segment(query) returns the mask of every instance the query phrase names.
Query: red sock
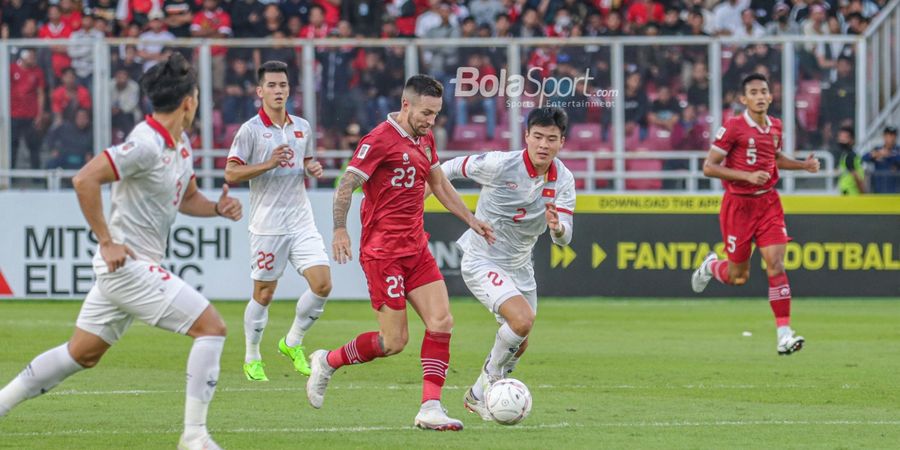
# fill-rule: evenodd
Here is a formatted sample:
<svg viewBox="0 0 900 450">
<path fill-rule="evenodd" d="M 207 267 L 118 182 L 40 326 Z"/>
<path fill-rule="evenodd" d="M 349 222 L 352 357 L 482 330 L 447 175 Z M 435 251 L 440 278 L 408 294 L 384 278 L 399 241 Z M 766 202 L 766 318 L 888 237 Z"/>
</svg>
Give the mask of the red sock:
<svg viewBox="0 0 900 450">
<path fill-rule="evenodd" d="M 769 286 L 769 299 L 771 308 L 775 316 L 777 327 L 788 326 L 790 322 L 791 290 L 786 273 L 782 273 L 768 278 Z"/>
<path fill-rule="evenodd" d="M 449 365 L 450 353 L 450 345 L 451 333 L 434 332 L 426 330 L 421 349 L 421 363 L 423 370 L 423 388 L 422 401 L 423 403 L 429 400 L 440 400 L 442 388 L 445 382 L 446 374 Z"/>
<path fill-rule="evenodd" d="M 364 363 L 385 355 L 379 343 L 379 332 L 369 332 L 361 334 L 340 348 L 329 352 L 327 356 L 328 364 L 332 367 L 336 369 L 345 365 Z"/>
<path fill-rule="evenodd" d="M 715 279 L 724 284 L 730 284 L 728 269 L 728 260 L 718 260 L 713 262 L 709 264 L 709 269 Z"/>
</svg>

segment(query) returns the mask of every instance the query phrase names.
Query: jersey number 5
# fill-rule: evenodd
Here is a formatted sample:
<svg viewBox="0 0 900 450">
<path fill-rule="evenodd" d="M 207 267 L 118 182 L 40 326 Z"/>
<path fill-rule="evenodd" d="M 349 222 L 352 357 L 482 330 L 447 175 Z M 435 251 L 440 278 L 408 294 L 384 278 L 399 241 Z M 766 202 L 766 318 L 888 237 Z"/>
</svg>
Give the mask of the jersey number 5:
<svg viewBox="0 0 900 450">
<path fill-rule="evenodd" d="M 391 185 L 395 187 L 401 187 L 411 188 L 414 184 L 416 171 L 415 167 L 407 167 L 406 169 L 402 168 L 395 168 L 394 171 L 395 175 L 391 179 Z M 406 179 L 404 182 L 404 178 Z"/>
<path fill-rule="evenodd" d="M 754 147 L 749 147 L 746 152 L 746 156 L 747 164 L 748 164 L 752 165 L 756 163 L 757 159 L 757 155 L 756 153 L 757 149 Z"/>
</svg>

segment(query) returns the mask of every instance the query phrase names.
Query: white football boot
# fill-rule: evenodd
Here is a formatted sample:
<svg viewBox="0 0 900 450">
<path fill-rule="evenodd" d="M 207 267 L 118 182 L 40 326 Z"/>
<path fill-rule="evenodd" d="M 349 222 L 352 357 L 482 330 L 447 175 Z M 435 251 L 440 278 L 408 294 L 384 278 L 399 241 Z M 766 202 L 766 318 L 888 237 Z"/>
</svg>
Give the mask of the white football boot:
<svg viewBox="0 0 900 450">
<path fill-rule="evenodd" d="M 317 409 L 321 408 L 323 404 L 325 392 L 331 377 L 335 371 L 327 362 L 328 350 L 317 350 L 310 355 L 310 364 L 311 372 L 306 385 L 306 391 L 310 405 Z"/>
<path fill-rule="evenodd" d="M 208 434 L 198 439 L 194 439 L 189 441 L 185 440 L 183 435 L 181 438 L 178 445 L 178 450 L 224 450 L 214 441 L 213 441 L 210 435 Z"/>
<path fill-rule="evenodd" d="M 713 276 L 709 268 L 709 264 L 717 260 L 717 256 L 715 252 L 710 252 L 706 257 L 698 268 L 692 273 L 691 284 L 692 288 L 695 293 L 699 293 L 703 292 Z"/>
<path fill-rule="evenodd" d="M 416 427 L 429 430 L 446 431 L 459 431 L 463 429 L 463 423 L 459 420 L 448 417 L 446 410 L 443 408 L 439 400 L 429 400 L 422 404 L 414 422 Z"/>
<path fill-rule="evenodd" d="M 493 420 L 487 408 L 486 397 L 491 385 L 502 377 L 498 376 L 490 376 L 486 370 L 486 363 L 475 383 L 481 385 L 483 399 L 478 399 L 475 395 L 472 388 L 469 388 L 464 396 L 464 405 L 469 411 L 478 415 L 485 421 L 489 421 Z"/>
<path fill-rule="evenodd" d="M 795 335 L 792 329 L 790 333 L 780 338 L 777 347 L 778 355 L 790 355 L 801 350 L 805 342 L 804 337 Z"/>
</svg>

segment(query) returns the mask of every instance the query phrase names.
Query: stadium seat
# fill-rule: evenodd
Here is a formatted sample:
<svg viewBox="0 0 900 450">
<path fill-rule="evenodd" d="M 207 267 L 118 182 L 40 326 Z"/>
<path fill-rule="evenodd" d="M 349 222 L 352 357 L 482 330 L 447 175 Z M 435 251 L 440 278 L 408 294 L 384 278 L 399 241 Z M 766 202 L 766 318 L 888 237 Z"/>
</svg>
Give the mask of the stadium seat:
<svg viewBox="0 0 900 450">
<path fill-rule="evenodd" d="M 596 151 L 601 143 L 601 128 L 600 124 L 584 123 L 578 123 L 572 125 L 567 134 L 566 148 L 572 150 Z"/>
<path fill-rule="evenodd" d="M 564 154 L 561 154 L 560 156 L 564 164 L 573 174 L 575 178 L 575 184 L 576 190 L 583 190 L 586 186 L 586 182 L 584 174 L 580 174 L 577 172 L 586 172 L 588 169 L 588 163 L 586 159 L 582 158 L 566 158 Z"/>
<path fill-rule="evenodd" d="M 468 124 L 466 125 L 457 125 L 454 129 L 453 135 L 450 144 L 448 144 L 449 149 L 454 150 L 476 150 L 484 147 L 486 139 L 486 126 L 483 124 Z"/>
<path fill-rule="evenodd" d="M 235 137 L 240 128 L 241 124 L 234 124 L 226 126 L 225 131 L 225 136 L 223 144 L 223 148 L 230 148 Z"/>
</svg>

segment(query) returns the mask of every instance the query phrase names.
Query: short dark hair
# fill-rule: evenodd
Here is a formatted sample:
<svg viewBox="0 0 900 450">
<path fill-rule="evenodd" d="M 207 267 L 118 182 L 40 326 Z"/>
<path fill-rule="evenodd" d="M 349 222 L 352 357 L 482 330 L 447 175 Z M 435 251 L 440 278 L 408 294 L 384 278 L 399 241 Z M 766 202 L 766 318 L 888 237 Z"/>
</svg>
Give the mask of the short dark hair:
<svg viewBox="0 0 900 450">
<path fill-rule="evenodd" d="M 257 70 L 258 84 L 262 85 L 264 79 L 265 73 L 283 73 L 288 77 L 288 66 L 285 62 L 271 60 L 273 61 L 268 61 L 260 65 L 260 66 Z"/>
<path fill-rule="evenodd" d="M 163 113 L 175 111 L 181 103 L 185 97 L 192 95 L 198 85 L 196 73 L 191 66 L 180 52 L 173 52 L 166 61 L 156 64 L 141 76 L 140 83 L 143 94 L 149 97 L 154 111 Z"/>
<path fill-rule="evenodd" d="M 853 126 L 851 125 L 845 125 L 840 127 L 839 132 L 845 132 L 849 134 L 851 138 L 851 139 L 855 138 L 855 131 Z"/>
<path fill-rule="evenodd" d="M 757 80 L 762 81 L 768 84 L 767 78 L 763 75 L 759 73 L 752 73 L 743 78 L 741 85 L 741 91 L 743 94 L 746 90 L 746 86 L 751 82 Z"/>
<path fill-rule="evenodd" d="M 532 110 L 529 114 L 527 120 L 527 131 L 530 131 L 533 126 L 555 126 L 559 128 L 561 133 L 561 137 L 565 137 L 568 126 L 568 117 L 566 112 L 562 109 L 558 107 L 543 107 Z"/>
<path fill-rule="evenodd" d="M 410 91 L 416 95 L 443 98 L 443 85 L 435 79 L 427 75 L 418 74 L 409 78 L 405 84 L 404 91 Z"/>
</svg>

